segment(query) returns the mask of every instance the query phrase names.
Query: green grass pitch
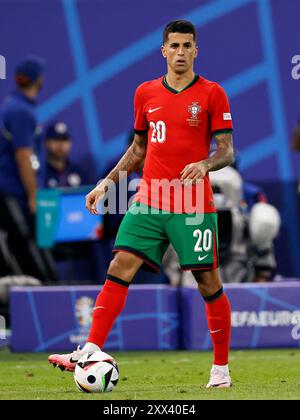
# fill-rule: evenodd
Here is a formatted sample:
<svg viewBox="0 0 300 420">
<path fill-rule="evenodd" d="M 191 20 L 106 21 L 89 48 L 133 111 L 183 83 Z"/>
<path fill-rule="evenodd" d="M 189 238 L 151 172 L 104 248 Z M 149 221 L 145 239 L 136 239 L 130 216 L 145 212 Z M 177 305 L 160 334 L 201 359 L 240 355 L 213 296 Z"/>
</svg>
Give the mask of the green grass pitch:
<svg viewBox="0 0 300 420">
<path fill-rule="evenodd" d="M 27 399 L 56 400 L 60 399 L 71 400 L 162 400 L 255 399 L 300 399 L 300 350 L 283 350 L 243 351 L 232 351 L 230 360 L 231 374 L 234 386 L 230 389 L 205 389 L 209 373 L 212 353 L 179 351 L 175 352 L 111 352 L 119 364 L 120 372 L 120 379 L 116 388 L 112 393 L 102 394 L 81 394 L 74 385 L 72 374 L 55 369 L 48 364 L 46 354 L 14 354 L 6 350 L 0 351 L 0 400 L 8 399 L 13 400 Z"/>
</svg>

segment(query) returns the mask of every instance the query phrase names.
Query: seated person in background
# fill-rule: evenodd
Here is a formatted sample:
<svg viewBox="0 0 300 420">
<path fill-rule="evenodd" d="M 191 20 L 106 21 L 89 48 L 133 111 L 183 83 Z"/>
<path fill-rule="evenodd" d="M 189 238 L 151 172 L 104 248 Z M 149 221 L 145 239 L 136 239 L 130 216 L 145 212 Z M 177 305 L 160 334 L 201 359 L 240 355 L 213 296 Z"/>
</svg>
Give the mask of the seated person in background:
<svg viewBox="0 0 300 420">
<path fill-rule="evenodd" d="M 77 187 L 81 185 L 88 185 L 89 183 L 85 177 L 83 171 L 77 166 L 71 163 L 69 159 L 70 151 L 71 153 L 72 141 L 71 136 L 67 125 L 63 122 L 54 122 L 47 127 L 45 135 L 46 161 L 44 171 L 44 176 L 43 187 L 46 188 L 73 187 Z"/>
<path fill-rule="evenodd" d="M 75 188 L 86 185 L 90 183 L 85 171 L 78 166 L 73 164 L 70 159 L 70 154 L 72 146 L 72 138 L 68 127 L 66 123 L 61 121 L 56 121 L 47 126 L 45 133 L 45 150 L 46 154 L 42 170 L 41 181 L 41 188 Z M 60 282 L 69 284 L 86 283 L 84 284 L 98 283 L 100 270 L 99 265 L 99 245 L 98 241 L 93 242 L 89 241 L 61 243 L 56 244 L 52 251 L 59 272 Z"/>
</svg>

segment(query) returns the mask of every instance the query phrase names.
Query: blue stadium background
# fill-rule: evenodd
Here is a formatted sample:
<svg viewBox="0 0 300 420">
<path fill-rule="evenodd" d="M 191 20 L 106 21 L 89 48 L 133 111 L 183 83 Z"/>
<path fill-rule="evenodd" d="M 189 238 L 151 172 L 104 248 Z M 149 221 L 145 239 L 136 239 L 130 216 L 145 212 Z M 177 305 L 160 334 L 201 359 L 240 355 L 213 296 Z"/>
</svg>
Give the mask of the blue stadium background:
<svg viewBox="0 0 300 420">
<path fill-rule="evenodd" d="M 299 212 L 296 188 L 299 159 L 291 153 L 289 144 L 291 133 L 300 113 L 299 105 L 300 81 L 291 79 L 292 57 L 300 52 L 299 22 L 300 3 L 296 0 L 54 0 L 0 0 L 0 54 L 5 56 L 7 61 L 7 81 L 0 81 L 0 100 L 11 90 L 13 70 L 17 62 L 30 52 L 44 57 L 47 63 L 46 85 L 39 101 L 38 114 L 41 124 L 60 117 L 70 124 L 74 140 L 73 159 L 92 171 L 96 179 L 106 166 L 120 155 L 124 149 L 128 133 L 133 123 L 132 103 L 135 87 L 141 82 L 160 76 L 166 68 L 159 51 L 162 29 L 166 22 L 178 18 L 190 19 L 198 27 L 200 55 L 195 69 L 205 77 L 221 83 L 230 96 L 235 127 L 234 132 L 235 147 L 239 152 L 241 169 L 246 179 L 261 184 L 282 215 L 283 225 L 280 236 L 276 242 L 279 271 L 286 276 L 300 276 Z"/>
</svg>

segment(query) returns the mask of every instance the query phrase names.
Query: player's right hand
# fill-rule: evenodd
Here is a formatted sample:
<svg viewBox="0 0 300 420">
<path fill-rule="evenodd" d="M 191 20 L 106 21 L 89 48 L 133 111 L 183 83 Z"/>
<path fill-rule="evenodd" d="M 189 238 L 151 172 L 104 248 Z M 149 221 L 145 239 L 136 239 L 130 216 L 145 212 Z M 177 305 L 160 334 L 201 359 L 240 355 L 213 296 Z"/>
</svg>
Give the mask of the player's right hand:
<svg viewBox="0 0 300 420">
<path fill-rule="evenodd" d="M 86 207 L 91 214 L 95 215 L 99 215 L 97 208 L 98 203 L 103 199 L 107 190 L 107 189 L 106 185 L 102 182 L 94 188 L 86 197 Z"/>
</svg>

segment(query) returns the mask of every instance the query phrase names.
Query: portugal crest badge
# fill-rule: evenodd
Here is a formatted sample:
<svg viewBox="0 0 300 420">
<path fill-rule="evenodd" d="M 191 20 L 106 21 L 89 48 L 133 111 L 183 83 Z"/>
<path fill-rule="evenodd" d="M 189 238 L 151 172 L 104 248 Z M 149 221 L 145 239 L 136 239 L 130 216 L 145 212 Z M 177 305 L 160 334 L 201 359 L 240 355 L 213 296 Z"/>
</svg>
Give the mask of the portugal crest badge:
<svg viewBox="0 0 300 420">
<path fill-rule="evenodd" d="M 198 114 L 201 113 L 201 107 L 198 102 L 192 102 L 192 104 L 188 106 L 188 110 L 190 114 L 191 112 L 191 118 L 188 118 L 187 120 L 190 126 L 198 126 L 200 121 L 198 118 Z"/>
</svg>

